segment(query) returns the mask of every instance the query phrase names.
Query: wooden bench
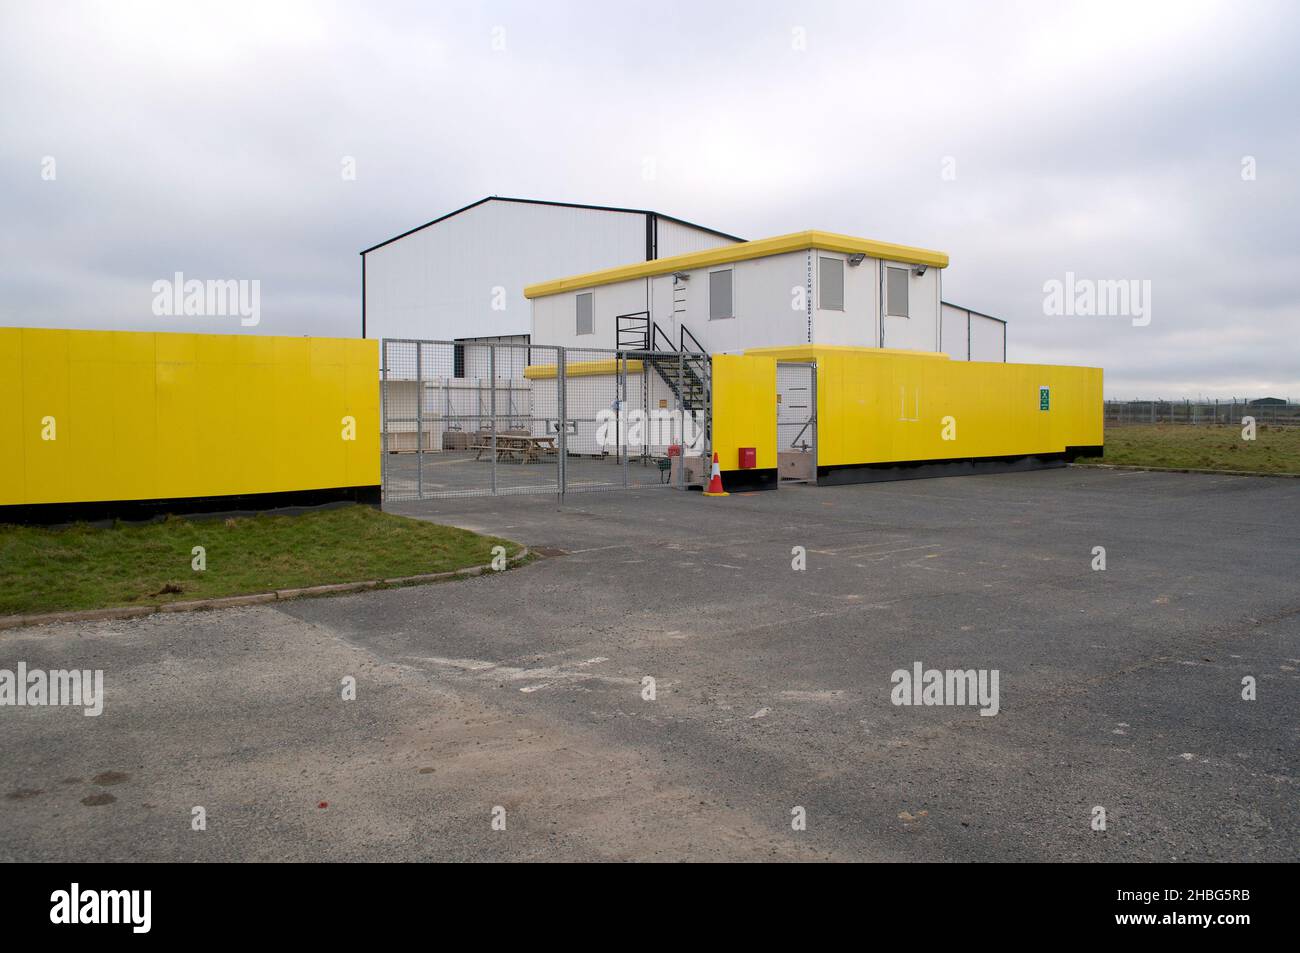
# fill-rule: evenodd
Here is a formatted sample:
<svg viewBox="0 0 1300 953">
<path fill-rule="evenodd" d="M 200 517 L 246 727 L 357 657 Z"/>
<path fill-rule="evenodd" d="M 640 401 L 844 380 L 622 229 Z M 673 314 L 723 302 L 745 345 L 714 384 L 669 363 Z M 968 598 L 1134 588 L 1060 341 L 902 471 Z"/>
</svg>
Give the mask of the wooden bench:
<svg viewBox="0 0 1300 953">
<path fill-rule="evenodd" d="M 498 433 L 496 437 L 496 462 L 509 462 L 513 460 L 522 464 L 526 463 L 543 462 L 543 456 L 556 453 L 555 436 L 539 436 Z M 478 438 L 483 441 L 468 448 L 476 451 L 475 460 L 481 460 L 484 451 L 492 452 L 493 447 L 490 433 L 484 441 L 481 433 Z"/>
</svg>

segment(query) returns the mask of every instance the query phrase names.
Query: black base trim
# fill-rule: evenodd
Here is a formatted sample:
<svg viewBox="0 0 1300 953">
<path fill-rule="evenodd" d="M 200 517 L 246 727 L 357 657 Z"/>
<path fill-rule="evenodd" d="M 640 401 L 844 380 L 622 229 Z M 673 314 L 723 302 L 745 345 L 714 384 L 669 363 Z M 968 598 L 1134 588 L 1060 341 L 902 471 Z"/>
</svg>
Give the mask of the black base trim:
<svg viewBox="0 0 1300 953">
<path fill-rule="evenodd" d="M 301 509 L 346 503 L 379 506 L 381 502 L 381 487 L 375 485 L 268 493 L 151 500 L 105 501 L 0 506 L 0 522 L 45 525 L 116 520 L 143 521 L 160 520 L 169 515 L 236 515 L 270 510 Z"/>
<path fill-rule="evenodd" d="M 773 467 L 763 469 L 748 469 L 726 470 L 721 471 L 721 476 L 724 489 L 728 492 L 742 492 L 762 490 L 775 490 L 778 485 L 778 470 Z"/>
<path fill-rule="evenodd" d="M 818 467 L 817 485 L 831 486 L 915 479 L 1018 472 L 1064 467 L 1077 457 L 1099 455 L 1103 449 L 1099 446 L 1067 447 L 1065 452 L 1038 454 L 891 462 L 871 464 L 826 466 Z"/>
</svg>

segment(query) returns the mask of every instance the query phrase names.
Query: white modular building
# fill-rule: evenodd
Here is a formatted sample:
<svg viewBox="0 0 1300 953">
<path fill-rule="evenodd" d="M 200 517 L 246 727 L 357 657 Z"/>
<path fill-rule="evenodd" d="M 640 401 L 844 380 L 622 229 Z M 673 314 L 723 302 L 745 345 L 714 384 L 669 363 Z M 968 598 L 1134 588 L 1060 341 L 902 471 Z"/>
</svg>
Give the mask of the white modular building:
<svg viewBox="0 0 1300 953">
<path fill-rule="evenodd" d="M 941 275 L 949 260 L 943 252 L 818 231 L 807 231 L 632 264 L 530 285 L 524 292 L 532 301 L 532 342 L 587 348 L 703 351 L 707 353 L 740 353 L 752 348 L 806 344 L 884 348 L 937 352 L 942 349 L 943 319 Z"/>
<path fill-rule="evenodd" d="M 742 242 L 738 237 L 649 210 L 555 202 L 493 196 L 478 201 L 362 251 L 362 337 L 429 340 L 486 339 L 523 342 L 531 329 L 530 309 L 523 293 L 524 286 L 554 277 L 683 254 Z"/>
<path fill-rule="evenodd" d="M 944 327 L 940 277 L 949 257 L 943 252 L 818 231 L 807 231 L 617 267 L 531 285 L 525 291 L 533 306 L 532 343 L 570 348 L 569 418 L 577 420 L 569 446 L 582 454 L 593 452 L 595 422 L 615 393 L 634 410 L 682 409 L 698 418 L 707 414 L 707 355 L 740 353 L 757 348 L 808 344 L 940 352 Z M 806 371 L 793 371 L 777 381 L 787 438 L 797 444 L 809 411 L 811 393 Z M 555 402 L 555 374 L 548 368 L 529 368 L 535 407 L 552 407 Z M 663 439 L 631 442 L 651 455 L 664 452 Z"/>
</svg>

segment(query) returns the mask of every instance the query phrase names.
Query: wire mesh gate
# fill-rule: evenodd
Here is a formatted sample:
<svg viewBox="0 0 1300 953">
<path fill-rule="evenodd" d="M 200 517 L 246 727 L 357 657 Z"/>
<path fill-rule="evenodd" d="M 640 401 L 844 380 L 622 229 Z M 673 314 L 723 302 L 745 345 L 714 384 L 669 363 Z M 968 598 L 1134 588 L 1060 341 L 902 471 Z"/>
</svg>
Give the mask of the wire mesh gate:
<svg viewBox="0 0 1300 953">
<path fill-rule="evenodd" d="M 684 485 L 685 467 L 672 465 L 673 457 L 706 455 L 709 448 L 711 380 L 709 356 L 700 352 L 584 349 L 524 344 L 384 339 L 381 344 L 382 451 L 384 499 L 396 501 L 462 496 L 571 492 Z"/>
</svg>

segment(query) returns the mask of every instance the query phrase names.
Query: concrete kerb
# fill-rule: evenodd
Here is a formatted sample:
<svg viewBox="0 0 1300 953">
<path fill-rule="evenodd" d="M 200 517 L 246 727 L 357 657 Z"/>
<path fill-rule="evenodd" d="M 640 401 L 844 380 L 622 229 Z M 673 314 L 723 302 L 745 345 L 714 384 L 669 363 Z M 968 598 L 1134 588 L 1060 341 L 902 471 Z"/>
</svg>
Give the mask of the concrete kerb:
<svg viewBox="0 0 1300 953">
<path fill-rule="evenodd" d="M 489 563 L 445 572 L 348 583 L 332 584 L 208 599 L 168 603 L 150 606 L 124 607 L 0 617 L 0 630 L 68 622 L 82 622 L 138 618 L 158 613 L 190 612 L 268 603 L 283 600 L 357 592 L 389 587 L 403 587 L 477 576 L 494 571 Z M 533 554 L 527 547 L 521 546 L 520 551 L 507 559 L 507 568 L 519 566 Z"/>
</svg>

